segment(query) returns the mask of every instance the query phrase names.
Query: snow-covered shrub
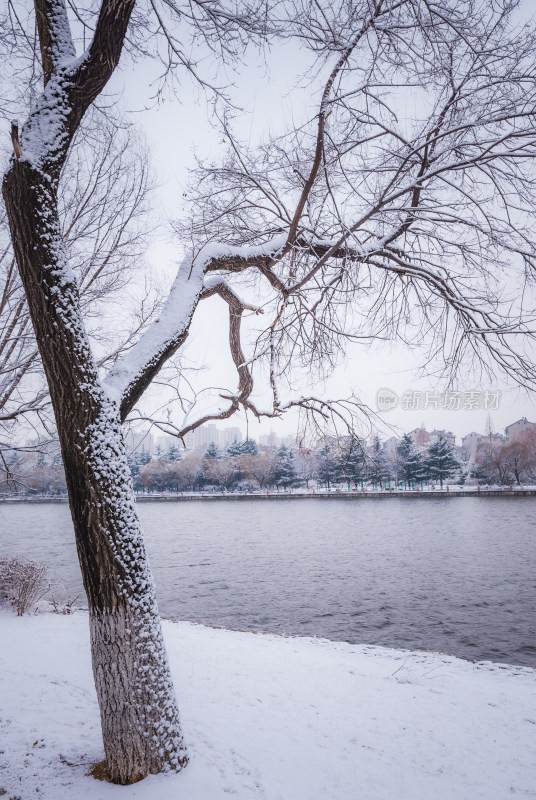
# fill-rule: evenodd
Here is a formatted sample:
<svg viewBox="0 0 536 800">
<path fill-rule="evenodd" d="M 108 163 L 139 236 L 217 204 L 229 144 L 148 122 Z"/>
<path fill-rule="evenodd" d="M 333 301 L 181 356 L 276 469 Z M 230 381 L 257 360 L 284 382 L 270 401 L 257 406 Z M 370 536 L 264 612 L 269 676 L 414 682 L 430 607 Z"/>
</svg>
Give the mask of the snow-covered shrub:
<svg viewBox="0 0 536 800">
<path fill-rule="evenodd" d="M 51 588 L 47 566 L 40 562 L 32 561 L 23 557 L 0 556 L 0 605 L 13 607 L 16 611 L 18 616 L 22 616 L 27 610 L 35 605 Z"/>
<path fill-rule="evenodd" d="M 52 605 L 54 613 L 67 615 L 72 614 L 75 609 L 74 605 L 80 594 L 74 595 L 71 589 L 63 584 L 59 584 L 51 595 L 50 601 Z"/>
</svg>

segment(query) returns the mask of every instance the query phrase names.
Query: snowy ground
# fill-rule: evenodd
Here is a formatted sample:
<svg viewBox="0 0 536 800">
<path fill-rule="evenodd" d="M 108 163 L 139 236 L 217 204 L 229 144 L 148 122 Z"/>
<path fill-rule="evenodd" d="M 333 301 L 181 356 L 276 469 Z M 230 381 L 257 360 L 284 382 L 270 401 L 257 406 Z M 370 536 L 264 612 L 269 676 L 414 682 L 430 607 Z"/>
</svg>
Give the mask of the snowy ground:
<svg viewBox="0 0 536 800">
<path fill-rule="evenodd" d="M 536 673 L 529 669 L 487 664 L 474 665 L 452 657 L 330 642 L 223 631 L 185 623 L 163 623 L 191 761 L 181 776 L 153 776 L 131 787 L 116 787 L 85 776 L 92 763 L 102 759 L 98 713 L 89 660 L 87 618 L 83 611 L 67 617 L 49 614 L 19 618 L 0 611 L 0 793 L 9 799 L 102 800 L 217 800 L 230 797 L 243 800 L 496 800 L 517 797 L 536 797 Z"/>
</svg>

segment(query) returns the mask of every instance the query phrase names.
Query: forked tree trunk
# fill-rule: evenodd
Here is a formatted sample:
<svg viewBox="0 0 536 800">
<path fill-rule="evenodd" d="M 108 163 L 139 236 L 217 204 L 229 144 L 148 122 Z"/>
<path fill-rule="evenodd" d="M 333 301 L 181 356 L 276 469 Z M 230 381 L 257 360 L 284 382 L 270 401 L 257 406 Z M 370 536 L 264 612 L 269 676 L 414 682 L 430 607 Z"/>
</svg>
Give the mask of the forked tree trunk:
<svg viewBox="0 0 536 800">
<path fill-rule="evenodd" d="M 93 668 L 100 710 L 104 745 L 109 776 L 115 782 L 130 783 L 152 773 L 180 769 L 188 761 L 180 729 L 179 716 L 162 636 L 153 583 L 146 558 L 121 429 L 119 409 L 102 390 L 81 317 L 76 282 L 69 272 L 59 230 L 54 183 L 24 160 L 13 161 L 4 179 L 3 190 L 14 249 L 50 391 L 61 446 L 78 553 L 88 602 Z"/>
</svg>

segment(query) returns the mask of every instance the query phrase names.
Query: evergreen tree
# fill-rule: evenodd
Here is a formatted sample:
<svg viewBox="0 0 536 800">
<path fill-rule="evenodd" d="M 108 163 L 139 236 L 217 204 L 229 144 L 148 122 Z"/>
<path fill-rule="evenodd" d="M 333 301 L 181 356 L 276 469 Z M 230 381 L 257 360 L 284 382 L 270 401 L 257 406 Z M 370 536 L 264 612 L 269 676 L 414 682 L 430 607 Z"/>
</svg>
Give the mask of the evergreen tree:
<svg viewBox="0 0 536 800">
<path fill-rule="evenodd" d="M 135 454 L 128 455 L 128 463 L 134 488 L 137 489 L 137 485 L 139 477 L 139 465 L 136 460 Z"/>
<path fill-rule="evenodd" d="M 168 449 L 166 456 L 167 460 L 175 462 L 176 461 L 180 461 L 182 457 L 181 451 L 178 446 L 172 443 Z"/>
<path fill-rule="evenodd" d="M 426 473 L 421 452 L 417 450 L 412 439 L 408 434 L 404 434 L 402 439 L 397 446 L 397 460 L 398 472 L 401 479 L 405 481 L 417 481 L 421 480 L 425 477 Z"/>
<path fill-rule="evenodd" d="M 258 455 L 258 449 L 257 444 L 253 439 L 248 439 L 240 445 L 241 450 L 240 455 Z"/>
<path fill-rule="evenodd" d="M 150 454 L 147 450 L 143 449 L 140 451 L 138 451 L 137 456 L 138 462 L 140 466 L 143 466 L 147 464 L 151 461 L 151 456 Z"/>
<path fill-rule="evenodd" d="M 359 439 L 352 437 L 342 447 L 339 455 L 338 464 L 338 478 L 352 484 L 357 487 L 358 482 L 363 479 L 366 470 L 365 465 L 365 459 L 363 446 Z"/>
<path fill-rule="evenodd" d="M 327 443 L 320 449 L 316 474 L 317 480 L 328 488 L 330 488 L 331 484 L 337 482 L 339 478 L 339 465 L 328 443 Z"/>
<path fill-rule="evenodd" d="M 243 442 L 238 442 L 235 438 L 235 441 L 227 447 L 227 452 L 230 457 L 237 457 L 243 455 L 258 455 L 258 448 L 255 441 L 249 439 Z"/>
<path fill-rule="evenodd" d="M 453 453 L 453 447 L 440 435 L 437 442 L 430 445 L 428 449 L 428 453 L 425 462 L 425 467 L 431 479 L 439 479 L 442 488 L 443 482 L 446 478 L 452 477 L 459 470 L 459 463 Z"/>
<path fill-rule="evenodd" d="M 228 446 L 226 451 L 229 456 L 234 457 L 240 456 L 242 453 L 242 444 L 235 439 L 233 443 Z"/>
<path fill-rule="evenodd" d="M 386 455 L 382 447 L 379 437 L 377 434 L 374 438 L 370 455 L 369 478 L 376 483 L 381 484 L 383 480 L 387 479 L 390 475 L 390 471 L 387 462 Z"/>
<path fill-rule="evenodd" d="M 61 452 L 56 451 L 53 456 L 51 464 L 54 468 L 58 468 L 63 466 L 63 462 Z M 20 463 L 20 459 L 17 453 L 17 459 L 12 459 L 11 464 L 15 466 Z"/>
<path fill-rule="evenodd" d="M 222 457 L 215 443 L 211 442 L 204 456 L 205 459 L 218 459 Z"/>
<path fill-rule="evenodd" d="M 289 488 L 298 484 L 294 460 L 294 454 L 292 450 L 283 445 L 277 452 L 277 459 L 275 464 L 274 477 L 275 484 L 284 488 Z"/>
<path fill-rule="evenodd" d="M 410 436 L 406 433 L 398 443 L 396 449 L 397 463 L 401 479 L 407 479 L 404 473 L 404 468 L 410 456 L 414 450 L 414 443 Z"/>
<path fill-rule="evenodd" d="M 427 477 L 427 469 L 421 452 L 414 448 L 410 453 L 404 467 L 404 480 L 410 481 L 421 481 Z"/>
<path fill-rule="evenodd" d="M 145 450 L 137 450 L 128 458 L 128 462 L 132 478 L 134 489 L 138 491 L 144 488 L 139 473 L 140 467 L 141 467 L 149 463 L 151 459 L 150 454 Z"/>
</svg>

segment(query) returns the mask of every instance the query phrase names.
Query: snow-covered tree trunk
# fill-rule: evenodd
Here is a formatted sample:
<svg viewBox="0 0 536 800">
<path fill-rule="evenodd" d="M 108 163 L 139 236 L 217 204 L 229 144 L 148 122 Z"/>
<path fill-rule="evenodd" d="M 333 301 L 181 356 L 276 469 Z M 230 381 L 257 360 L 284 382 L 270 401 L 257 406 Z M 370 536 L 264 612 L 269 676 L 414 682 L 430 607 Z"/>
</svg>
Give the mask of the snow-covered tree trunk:
<svg viewBox="0 0 536 800">
<path fill-rule="evenodd" d="M 94 676 L 101 713 L 103 737 L 109 778 L 120 783 L 130 783 L 151 773 L 180 769 L 187 761 L 180 728 L 179 716 L 162 636 L 154 588 L 145 553 L 122 434 L 119 407 L 107 395 L 100 384 L 80 313 L 76 283 L 66 262 L 59 230 L 54 182 L 27 160 L 14 160 L 4 179 L 4 194 L 14 248 L 51 394 L 62 451 L 78 552 L 88 601 Z"/>
</svg>

